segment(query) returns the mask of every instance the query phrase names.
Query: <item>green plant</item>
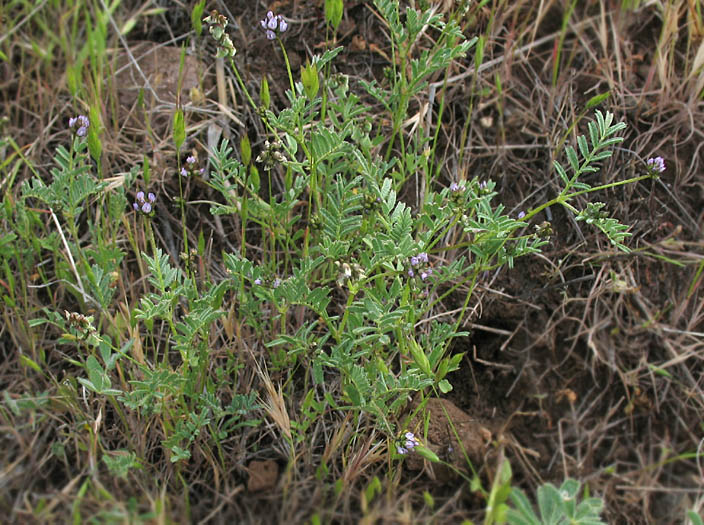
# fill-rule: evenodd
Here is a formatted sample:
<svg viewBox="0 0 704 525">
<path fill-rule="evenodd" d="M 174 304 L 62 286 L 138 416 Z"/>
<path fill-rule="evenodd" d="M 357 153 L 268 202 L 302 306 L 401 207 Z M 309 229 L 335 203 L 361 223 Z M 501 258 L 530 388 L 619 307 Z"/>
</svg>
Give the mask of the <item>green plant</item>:
<svg viewBox="0 0 704 525">
<path fill-rule="evenodd" d="M 135 477 L 147 462 L 144 445 L 131 429 L 157 429 L 156 448 L 181 482 L 188 462 L 201 455 L 224 469 L 228 463 L 227 447 L 276 410 L 244 377 L 262 361 L 280 380 L 280 410 L 290 463 L 298 461 L 298 450 L 319 437 L 317 422 L 333 413 L 382 430 L 392 464 L 411 452 L 435 463 L 442 460 L 408 430 L 408 400 L 451 392 L 450 373 L 459 369 L 464 355 L 453 350 L 453 341 L 462 336 L 483 273 L 513 267 L 517 258 L 540 254 L 553 231 L 549 222 L 531 222 L 548 207 L 559 204 L 576 220 L 596 227 L 615 247 L 627 253 L 628 227 L 609 215 L 603 202 L 586 202 L 587 195 L 656 176 L 665 168 L 648 164 L 643 175 L 595 186 L 590 178 L 619 143 L 625 126 L 611 112 L 596 111 L 583 136 L 563 150 L 567 162 L 552 165 L 560 186 L 556 196 L 517 214 L 498 202 L 498 183 L 485 177 L 466 178 L 445 170 L 435 151 L 440 129 L 403 128 L 432 78 L 442 77 L 479 42 L 473 57 L 481 62 L 486 41 L 465 37 L 456 16 L 447 21 L 435 7 L 401 9 L 399 2 L 377 0 L 374 4 L 391 36 L 392 54 L 383 79 L 364 81 L 332 71 L 341 48 L 333 43 L 343 12 L 342 0 L 327 0 L 324 10 L 329 27 L 325 49 L 302 67 L 296 80 L 281 36 L 289 26 L 282 16 L 266 14 L 264 34 L 284 59 L 289 87 L 278 109 L 264 78 L 257 94 L 248 90 L 233 59 L 236 49 L 227 32 L 227 19 L 215 11 L 203 20 L 217 44 L 216 57 L 226 59 L 266 136 L 256 143 L 243 135 L 237 143 L 223 140 L 209 152 L 209 173 L 202 173 L 194 156 L 181 161 L 187 142 L 186 109 L 175 107 L 172 121 L 177 171 L 182 253 L 169 253 L 160 242 L 160 209 L 168 200 L 155 190 L 148 163 L 131 168 L 116 186 L 103 177 L 101 131 L 93 114 L 72 118 L 70 147 L 57 147 L 54 168 L 47 174 L 34 173 L 22 186 L 17 204 L 6 194 L 1 214 L 11 233 L 0 241 L 4 304 L 30 316 L 26 331 L 45 329 L 42 341 L 27 337 L 33 350 L 19 358 L 22 365 L 52 382 L 73 418 L 79 448 L 91 451 L 91 475 L 101 468 L 117 478 Z M 489 491 L 483 489 L 477 471 L 468 483 L 487 500 L 485 523 L 598 523 L 602 502 L 596 498 L 578 499 L 580 483 L 569 479 L 558 489 L 548 483 L 538 490 L 538 515 L 522 491 L 512 488 L 510 465 L 504 460 Z M 215 219 L 232 218 L 240 245 L 225 243 L 221 254 L 208 252 L 202 229 L 193 243 L 187 221 L 196 214 L 186 192 L 191 177 L 210 192 L 206 200 Z M 82 88 L 83 64 L 69 66 L 69 82 L 74 96 L 94 97 L 104 73 L 98 53 L 105 51 L 109 10 L 98 10 L 98 22 L 78 57 L 94 56 L 90 72 L 94 83 Z M 71 312 L 52 306 L 31 308 L 20 285 L 35 266 L 42 287 L 69 291 Z M 44 408 L 44 404 L 6 395 L 3 411 L 9 417 Z M 121 435 L 118 447 L 97 432 L 104 413 Z M 73 518 L 80 522 L 81 497 L 93 490 L 108 499 L 92 478 L 82 483 Z M 382 481 L 374 476 L 364 495 L 369 503 L 382 493 Z M 62 366 L 61 378 L 52 375 L 47 348 Z M 199 35 L 203 1 L 193 11 L 192 25 Z M 444 310 L 450 296 L 460 306 L 450 313 Z M 321 479 L 330 472 L 323 462 L 315 473 Z M 501 98 L 506 94 L 498 75 L 495 84 Z M 433 496 L 427 492 L 426 505 L 434 507 Z M 133 508 L 119 516 L 136 516 Z M 426 36 L 433 45 L 419 46 Z"/>
<path fill-rule="evenodd" d="M 221 193 L 226 203 L 211 206 L 214 213 L 230 213 L 248 206 L 246 218 L 271 231 L 270 255 L 279 249 L 285 256 L 256 262 L 236 253 L 224 254 L 232 288 L 243 310 L 251 314 L 273 307 L 273 324 L 280 333 L 266 344 L 284 348 L 273 361 L 277 369 L 304 365 L 314 385 L 323 387 L 327 373 L 340 374 L 341 388 L 337 395 L 326 394 L 326 400 L 332 408 L 370 413 L 393 435 L 393 420 L 411 393 L 433 388 L 446 393 L 452 388 L 445 376 L 458 368 L 462 354 L 448 355 L 451 340 L 465 333 L 458 330 L 480 273 L 514 263 L 516 258 L 539 252 L 550 233 L 549 224 L 527 233 L 528 220 L 548 206 L 559 204 L 605 233 L 612 243 L 625 251 L 626 227 L 604 214 L 600 203 L 590 203 L 581 212 L 570 202 L 577 196 L 648 178 L 651 174 L 592 188 L 582 176 L 598 171 L 596 163 L 609 157 L 624 123 L 614 123 L 614 115 L 597 111 L 595 122 L 588 123 L 589 138 L 577 138 L 581 162 L 572 146 L 565 148 L 571 175 L 556 161 L 554 168 L 565 186 L 557 197 L 517 217 L 510 217 L 495 200 L 494 182 L 475 180 L 453 182 L 449 188 L 432 186 L 425 138 L 393 146 L 411 97 L 418 94 L 428 76 L 467 52 L 476 39 L 467 42 L 454 21 L 446 24 L 432 10 L 420 11 L 408 8 L 402 17 L 398 3 L 381 0 L 375 3 L 391 30 L 401 66 L 390 73 L 390 90 L 381 89 L 375 82 L 361 82 L 366 89 L 388 111 L 393 128 L 383 159 L 377 154 L 381 129 L 374 129 L 368 117 L 374 110 L 349 90 L 349 80 L 343 76 L 327 78 L 326 98 L 318 92 L 317 77 L 339 52 L 339 47 L 316 57 L 301 71 L 302 79 L 287 92 L 288 106 L 276 113 L 266 103 L 258 108 L 271 138 L 258 160 L 270 176 L 280 169 L 284 184 L 283 192 L 264 201 L 247 182 L 247 166 L 235 158 L 227 142 L 212 153 L 212 187 Z M 466 299 L 455 324 L 434 320 L 423 331 L 415 328 L 437 302 L 427 298 L 438 293 L 443 297 L 462 286 Z M 226 19 L 213 13 L 205 20 L 239 80 L 236 64 L 230 58 L 237 52 L 226 37 Z M 426 178 L 424 196 L 414 209 L 398 198 L 398 191 L 412 172 Z M 433 50 L 411 60 L 411 48 L 421 32 L 433 28 L 440 35 Z M 465 255 L 443 267 L 432 264 L 431 255 L 458 249 L 468 249 Z M 288 333 L 290 311 L 301 308 L 310 311 L 294 334 Z M 253 330 L 261 330 L 261 319 L 256 315 L 245 315 Z M 272 35 L 285 55 L 283 44 L 272 31 Z"/>
<path fill-rule="evenodd" d="M 579 496 L 580 482 L 572 479 L 566 479 L 558 488 L 548 482 L 537 489 L 537 501 L 540 515 L 536 514 L 526 495 L 519 488 L 512 488 L 509 498 L 515 507 L 508 509 L 506 516 L 508 523 L 515 525 L 601 525 L 605 524 L 600 517 L 603 507 L 603 499 L 585 496 L 580 502 Z"/>
</svg>

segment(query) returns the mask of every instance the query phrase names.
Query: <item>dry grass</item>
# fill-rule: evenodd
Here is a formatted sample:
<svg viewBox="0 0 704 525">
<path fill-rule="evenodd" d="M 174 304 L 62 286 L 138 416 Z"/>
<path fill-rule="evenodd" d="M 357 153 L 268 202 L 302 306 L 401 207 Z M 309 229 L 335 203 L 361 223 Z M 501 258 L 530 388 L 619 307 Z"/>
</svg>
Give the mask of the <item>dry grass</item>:
<svg viewBox="0 0 704 525">
<path fill-rule="evenodd" d="M 514 213 L 557 193 L 550 167 L 556 151 L 584 131 L 585 103 L 598 93 L 611 93 L 604 106 L 629 124 L 624 145 L 602 170 L 600 184 L 631 176 L 648 157 L 663 155 L 669 167 L 660 180 L 611 189 L 598 196 L 623 223 L 632 225 L 631 254 L 623 255 L 557 209 L 549 216 L 556 234 L 544 257 L 517 264 L 517 271 L 489 276 L 481 283 L 471 336 L 456 345 L 469 356 L 453 378 L 455 403 L 490 426 L 514 467 L 514 483 L 531 492 L 541 483 L 575 476 L 606 498 L 606 519 L 611 523 L 679 523 L 687 508 L 704 513 L 704 291 L 694 272 L 704 259 L 702 228 L 704 193 L 704 7 L 698 0 L 650 1 L 622 10 L 616 2 L 579 2 L 563 24 L 564 2 L 493 2 L 471 10 L 461 23 L 467 35 L 481 35 L 485 42 L 482 63 L 466 61 L 433 82 L 426 96 L 415 99 L 407 129 L 439 123 L 439 181 L 479 175 L 497 180 L 501 196 Z M 113 407 L 76 387 L 76 371 L 51 328 L 27 324 L 44 309 L 74 311 L 75 301 L 62 285 L 47 286 L 60 255 L 45 254 L 33 269 L 9 261 L 0 285 L 17 296 L 2 306 L 0 378 L 4 399 L 0 406 L 0 510 L 15 523 L 124 522 L 140 513 L 148 523 L 304 523 L 316 516 L 326 523 L 430 523 L 482 518 L 482 502 L 461 480 L 443 485 L 390 463 L 385 439 L 365 418 L 326 410 L 300 439 L 302 392 L 296 371 L 272 370 L 260 334 L 250 333 L 232 309 L 220 332 L 212 334 L 213 362 L 224 363 L 232 352 L 248 364 L 226 396 L 257 391 L 264 423 L 225 440 L 219 450 L 198 439 L 192 459 L 183 467 L 170 464 L 161 447 L 164 431 L 132 413 L 123 427 Z M 68 140 L 65 121 L 98 101 L 106 132 L 102 171 L 109 176 L 123 175 L 146 154 L 163 195 L 177 195 L 172 177 L 175 154 L 166 129 L 153 128 L 170 104 L 132 110 L 141 127 L 118 119 L 113 111 L 117 86 L 88 82 L 78 96 L 71 96 L 65 69 L 77 60 L 76 51 L 60 44 L 71 36 L 50 31 L 57 19 L 75 20 L 52 3 L 13 3 L 0 9 L 5 30 L 0 31 L 1 70 L 2 135 L 12 139 L 0 148 L 1 188 L 9 207 L 16 201 L 21 183 L 36 173 L 47 176 L 55 146 Z M 192 112 L 189 149 L 205 156 L 211 132 L 236 139 L 245 132 L 257 147 L 265 136 L 234 83 L 209 68 L 203 84 L 206 96 Z M 116 281 L 116 306 L 104 319 L 122 343 L 134 337 L 131 356 L 144 363 L 146 348 L 167 344 L 163 334 L 128 324 L 129 312 L 147 289 L 143 260 L 127 258 Z M 365 2 L 347 2 L 347 47 L 359 36 L 367 51 L 348 51 L 338 67 L 355 77 L 377 75 L 389 50 L 377 17 Z M 223 275 L 221 250 L 237 251 L 242 236 L 236 219 L 209 216 L 205 205 L 195 203 L 187 224 L 191 246 L 205 230 L 210 256 L 198 261 L 200 275 Z M 228 2 L 240 30 L 233 33 L 252 87 L 267 73 L 275 98 L 288 85 L 260 42 L 248 41 L 249 20 L 262 18 L 263 3 Z M 152 4 L 122 3 L 113 16 L 117 26 L 136 16 L 138 39 L 174 43 L 189 29 L 187 15 L 143 13 Z M 288 44 L 301 60 L 321 42 L 320 1 L 274 2 L 295 23 Z M 276 459 L 282 468 L 279 481 L 265 492 L 247 492 L 247 464 L 252 459 Z M 99 459 L 103 451 L 127 447 L 136 451 L 143 468 L 122 479 L 110 477 Z M 176 259 L 181 250 L 177 209 L 163 210 L 156 242 Z M 115 227 L 117 244 L 147 246 L 126 220 Z M 430 315 L 452 315 L 461 300 L 451 296 Z M 193 202 L 207 201 L 210 191 L 188 181 Z M 118 39 L 109 25 L 109 47 L 124 48 L 133 36 Z M 48 213 L 44 215 L 43 234 L 57 232 Z M 479 465 L 484 480 L 492 477 L 496 464 Z M 251 233 L 247 249 L 257 254 L 257 232 Z M 444 97 L 441 116 L 427 103 Z M 406 200 L 413 201 L 422 189 L 407 188 Z M 23 356 L 48 365 L 37 372 Z M 453 2 L 439 2 L 438 9 L 451 13 Z"/>
</svg>

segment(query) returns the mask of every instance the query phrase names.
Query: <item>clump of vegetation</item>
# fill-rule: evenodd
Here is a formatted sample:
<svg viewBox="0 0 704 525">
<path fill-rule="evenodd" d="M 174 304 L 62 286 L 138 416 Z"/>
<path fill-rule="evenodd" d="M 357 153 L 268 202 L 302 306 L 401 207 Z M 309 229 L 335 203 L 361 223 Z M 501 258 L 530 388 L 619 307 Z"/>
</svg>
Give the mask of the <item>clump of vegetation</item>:
<svg viewBox="0 0 704 525">
<path fill-rule="evenodd" d="M 523 173 L 470 170 L 474 112 L 490 104 L 496 111 L 476 125 L 495 129 L 492 156 L 511 150 L 506 86 L 497 72 L 492 85 L 479 80 L 492 33 L 507 6 L 502 2 L 458 3 L 452 7 L 381 0 L 362 7 L 326 0 L 323 9 L 325 35 L 303 64 L 291 33 L 301 34 L 300 19 L 269 11 L 260 18 L 228 16 L 201 1 L 192 6 L 190 36 L 200 58 L 215 63 L 221 108 L 227 107 L 227 91 L 238 92 L 244 123 L 237 137 L 227 136 L 215 119 L 203 126 L 180 93 L 186 54 L 182 48 L 176 100 L 162 141 L 151 124 L 143 90 L 133 105 L 146 117 L 144 141 L 169 156 L 142 154 L 123 165 L 112 154 L 128 132 L 119 115 L 120 100 L 104 83 L 118 60 L 108 58 L 108 32 L 131 33 L 140 17 L 166 16 L 166 10 L 140 11 L 117 25 L 116 7 L 76 4 L 65 14 L 74 20 L 72 31 L 41 43 L 60 47 L 66 61 L 66 93 L 83 114 L 71 114 L 55 136 L 52 168 L 44 169 L 10 135 L 3 139 L 0 159 L 6 182 L 0 218 L 7 233 L 0 243 L 7 348 L 0 421 L 16 460 L 6 461 L 8 492 L 0 500 L 13 520 L 119 522 L 238 520 L 302 522 L 482 520 L 487 524 L 602 523 L 604 513 L 617 517 L 612 491 L 623 489 L 622 455 L 606 451 L 607 464 L 592 454 L 603 443 L 585 421 L 605 409 L 603 425 L 626 429 L 626 419 L 654 406 L 643 390 L 646 378 L 688 395 L 699 416 L 704 398 L 692 373 L 672 368 L 702 354 L 696 305 L 703 258 L 671 236 L 656 246 L 644 243 L 635 204 L 621 223 L 621 212 L 637 188 L 673 193 L 661 180 L 674 169 L 656 150 L 636 155 L 624 111 L 606 106 L 616 88 L 583 99 L 577 113 L 560 119 L 533 165 L 547 176 L 537 189 Z M 440 447 L 426 407 L 432 398 L 462 399 L 475 366 L 498 371 L 502 400 L 520 383 L 522 400 L 473 435 L 446 411 L 441 431 L 449 441 Z M 558 281 L 541 289 L 559 291 L 559 302 L 533 327 L 524 319 L 508 330 L 487 325 L 479 314 L 497 279 L 529 281 L 526 264 L 541 265 L 540 276 Z M 363 75 L 342 66 L 342 25 L 355 9 L 368 9 L 386 33 L 384 50 L 371 40 L 353 45 L 383 57 L 383 69 Z M 625 265 L 643 261 L 693 270 L 677 301 L 657 312 L 641 297 Z M 610 342 L 627 329 L 636 338 L 677 332 L 681 348 L 667 340 L 668 356 L 619 357 Z M 253 40 L 280 62 L 275 86 L 266 75 L 254 81 L 241 60 L 241 37 Z M 678 468 L 690 475 L 702 455 L 687 436 L 642 469 Z M 544 428 L 522 428 L 550 438 L 540 473 L 529 461 L 542 457 L 508 430 L 513 418 L 544 418 Z M 574 2 L 554 38 L 551 107 L 563 105 L 558 87 Z M 608 410 L 592 387 L 582 390 L 559 371 L 572 358 L 580 382 L 606 374 L 615 393 Z M 471 328 L 509 337 L 491 359 L 479 357 Z M 586 314 L 592 300 L 602 307 L 609 296 L 616 320 L 609 332 Z M 541 333 L 510 357 L 502 352 L 525 324 L 529 333 L 552 332 L 552 348 Z M 692 113 L 702 109 L 701 60 L 690 65 Z M 692 316 L 684 329 L 662 326 L 667 310 Z M 451 86 L 466 83 L 470 101 L 457 104 Z M 592 280 L 600 284 L 583 300 L 574 284 Z M 21 483 L 47 463 L 53 472 L 28 485 Z M 560 384 L 547 394 L 542 378 L 554 373 Z M 421 464 L 425 475 L 411 479 L 411 461 Z M 536 372 L 540 344 L 551 354 Z M 50 19 L 31 12 L 25 16 L 41 27 Z M 560 321 L 580 323 L 566 338 Z M 283 502 L 272 514 L 265 492 Z M 510 62 L 515 53 L 507 41 L 502 60 Z M 442 477 L 457 493 L 437 490 Z M 521 53 L 540 45 L 534 34 Z M 465 111 L 462 126 L 452 126 L 459 111 Z M 536 492 L 537 513 L 525 492 Z M 466 446 L 473 438 L 483 443 L 475 451 Z M 670 49 L 662 36 L 658 57 Z M 481 419 L 496 416 L 499 401 Z M 598 475 L 583 474 L 596 461 Z M 8 63 L 16 50 L 0 51 Z M 521 302 L 545 313 L 526 296 Z M 571 245 L 575 230 L 584 241 Z M 559 455 L 562 471 L 551 470 Z M 570 308 L 579 303 L 581 320 Z"/>
</svg>

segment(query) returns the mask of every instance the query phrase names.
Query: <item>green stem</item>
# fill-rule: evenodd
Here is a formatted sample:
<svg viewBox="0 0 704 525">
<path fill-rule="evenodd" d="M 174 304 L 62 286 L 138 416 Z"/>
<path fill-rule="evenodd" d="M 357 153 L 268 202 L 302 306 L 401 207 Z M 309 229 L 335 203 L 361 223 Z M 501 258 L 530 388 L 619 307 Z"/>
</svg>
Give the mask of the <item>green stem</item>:
<svg viewBox="0 0 704 525">
<path fill-rule="evenodd" d="M 277 37 L 277 41 L 283 53 L 289 80 L 292 94 L 295 97 L 296 92 L 295 87 L 294 80 L 293 82 L 292 72 L 288 56 L 282 41 Z"/>
<path fill-rule="evenodd" d="M 583 190 L 570 193 L 566 193 L 567 188 L 556 197 L 545 203 L 529 211 L 522 220 L 527 221 L 532 217 L 539 213 L 543 210 L 555 204 L 561 204 L 566 205 L 568 200 L 574 197 L 588 193 L 632 183 L 647 179 L 653 178 L 653 175 L 649 174 L 607 184 L 606 184 Z M 574 211 L 573 207 L 570 208 Z"/>
</svg>

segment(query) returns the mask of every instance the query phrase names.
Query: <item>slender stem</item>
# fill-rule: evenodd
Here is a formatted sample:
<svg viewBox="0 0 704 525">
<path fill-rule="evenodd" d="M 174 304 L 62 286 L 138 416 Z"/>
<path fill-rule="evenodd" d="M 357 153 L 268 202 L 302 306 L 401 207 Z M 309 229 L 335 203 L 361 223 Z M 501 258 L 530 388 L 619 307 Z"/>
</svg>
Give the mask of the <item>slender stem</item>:
<svg viewBox="0 0 704 525">
<path fill-rule="evenodd" d="M 296 93 L 294 81 L 292 76 L 292 72 L 288 56 L 282 41 L 277 37 L 277 41 L 283 53 L 289 80 L 292 94 L 294 97 Z"/>
<path fill-rule="evenodd" d="M 191 267 L 188 239 L 188 232 L 186 224 L 185 207 L 183 187 L 182 180 L 181 169 L 180 154 L 177 158 L 178 179 L 179 189 L 179 203 L 180 207 L 182 231 L 184 247 L 186 271 L 193 278 L 194 278 Z"/>
<path fill-rule="evenodd" d="M 649 174 L 624 180 L 606 184 L 591 188 L 570 193 L 562 193 L 549 201 L 527 212 L 523 220 L 526 221 L 546 208 L 559 203 L 565 205 L 569 199 L 580 195 L 636 182 L 647 179 L 653 178 L 653 175 Z"/>
</svg>

